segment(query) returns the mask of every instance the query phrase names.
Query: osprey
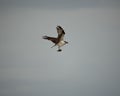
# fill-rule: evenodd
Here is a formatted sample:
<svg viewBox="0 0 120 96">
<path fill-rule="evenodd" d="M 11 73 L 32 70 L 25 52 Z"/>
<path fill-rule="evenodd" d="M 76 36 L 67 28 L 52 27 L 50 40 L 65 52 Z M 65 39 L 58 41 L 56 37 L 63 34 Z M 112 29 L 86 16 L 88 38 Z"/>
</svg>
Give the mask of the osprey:
<svg viewBox="0 0 120 96">
<path fill-rule="evenodd" d="M 58 26 L 56 27 L 58 35 L 57 38 L 53 37 L 45 36 L 43 36 L 43 39 L 46 39 L 52 41 L 55 45 L 52 46 L 51 48 L 52 48 L 57 45 L 58 46 L 58 50 L 57 51 L 59 52 L 63 50 L 59 48 L 68 43 L 66 40 L 65 42 L 64 39 L 63 40 L 65 33 L 62 27 L 60 26 Z"/>
</svg>

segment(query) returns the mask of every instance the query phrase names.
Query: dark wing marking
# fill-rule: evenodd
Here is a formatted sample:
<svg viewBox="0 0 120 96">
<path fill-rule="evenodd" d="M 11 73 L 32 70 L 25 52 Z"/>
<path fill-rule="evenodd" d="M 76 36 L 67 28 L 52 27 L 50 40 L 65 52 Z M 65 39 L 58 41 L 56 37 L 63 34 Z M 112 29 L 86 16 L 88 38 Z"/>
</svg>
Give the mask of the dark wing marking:
<svg viewBox="0 0 120 96">
<path fill-rule="evenodd" d="M 65 33 L 62 27 L 60 26 L 58 26 L 56 27 L 58 35 L 58 39 L 63 40 Z"/>
<path fill-rule="evenodd" d="M 43 36 L 43 39 L 46 39 L 51 41 L 56 44 L 58 42 L 57 38 L 47 36 Z"/>
</svg>

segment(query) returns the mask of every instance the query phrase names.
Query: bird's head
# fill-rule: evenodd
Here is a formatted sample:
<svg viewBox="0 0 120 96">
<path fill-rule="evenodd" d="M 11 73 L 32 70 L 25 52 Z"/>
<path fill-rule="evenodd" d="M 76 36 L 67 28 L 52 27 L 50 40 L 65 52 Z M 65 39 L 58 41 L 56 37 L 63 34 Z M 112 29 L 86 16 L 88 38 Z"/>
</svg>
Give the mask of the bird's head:
<svg viewBox="0 0 120 96">
<path fill-rule="evenodd" d="M 67 43 L 69 42 L 65 41 L 64 40 L 65 44 L 69 44 Z"/>
</svg>

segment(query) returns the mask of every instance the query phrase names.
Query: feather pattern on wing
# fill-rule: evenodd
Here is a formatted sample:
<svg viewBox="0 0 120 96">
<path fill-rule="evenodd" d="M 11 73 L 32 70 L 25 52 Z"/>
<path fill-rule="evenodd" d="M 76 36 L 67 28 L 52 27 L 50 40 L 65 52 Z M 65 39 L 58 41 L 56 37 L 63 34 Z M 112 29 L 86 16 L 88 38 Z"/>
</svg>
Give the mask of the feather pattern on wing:
<svg viewBox="0 0 120 96">
<path fill-rule="evenodd" d="M 56 27 L 58 35 L 58 39 L 63 40 L 65 33 L 62 27 L 60 26 L 58 26 Z"/>
<path fill-rule="evenodd" d="M 57 38 L 47 36 L 43 36 L 43 39 L 46 39 L 51 41 L 56 44 L 58 42 Z"/>
</svg>

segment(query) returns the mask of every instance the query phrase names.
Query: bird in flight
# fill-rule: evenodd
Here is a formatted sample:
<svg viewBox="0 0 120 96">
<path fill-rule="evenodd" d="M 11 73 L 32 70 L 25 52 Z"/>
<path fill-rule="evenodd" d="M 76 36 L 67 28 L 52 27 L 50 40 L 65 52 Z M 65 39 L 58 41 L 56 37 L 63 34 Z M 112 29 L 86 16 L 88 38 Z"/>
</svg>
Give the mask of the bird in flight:
<svg viewBox="0 0 120 96">
<path fill-rule="evenodd" d="M 63 50 L 59 48 L 66 44 L 68 44 L 68 42 L 66 41 L 64 41 L 64 37 L 65 33 L 63 28 L 60 26 L 58 26 L 56 27 L 58 35 L 59 36 L 55 37 L 43 36 L 43 39 L 49 40 L 53 42 L 54 44 L 51 48 L 55 47 L 53 46 L 58 46 L 58 50 L 57 51 L 59 52 Z"/>
</svg>

